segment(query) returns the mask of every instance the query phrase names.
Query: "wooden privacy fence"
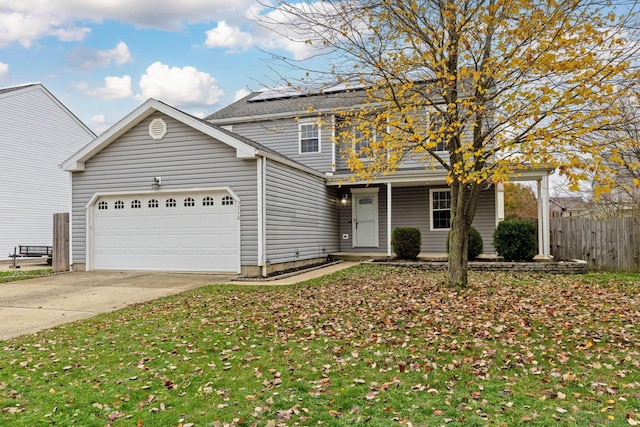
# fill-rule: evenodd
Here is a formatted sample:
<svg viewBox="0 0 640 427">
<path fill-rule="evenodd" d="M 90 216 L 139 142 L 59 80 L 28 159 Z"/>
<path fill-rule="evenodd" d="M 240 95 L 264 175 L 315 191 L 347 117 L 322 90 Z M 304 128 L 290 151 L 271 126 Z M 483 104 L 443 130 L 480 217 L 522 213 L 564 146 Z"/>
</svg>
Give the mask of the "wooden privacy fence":
<svg viewBox="0 0 640 427">
<path fill-rule="evenodd" d="M 640 272 L 640 218 L 632 217 L 600 221 L 586 218 L 574 217 L 550 219 L 550 232 L 551 254 L 557 260 L 581 259 L 588 262 L 590 269 L 611 271 Z"/>
<path fill-rule="evenodd" d="M 54 272 L 60 272 L 69 271 L 70 262 L 69 253 L 69 213 L 55 213 L 53 217 L 53 262 L 52 264 Z"/>
</svg>

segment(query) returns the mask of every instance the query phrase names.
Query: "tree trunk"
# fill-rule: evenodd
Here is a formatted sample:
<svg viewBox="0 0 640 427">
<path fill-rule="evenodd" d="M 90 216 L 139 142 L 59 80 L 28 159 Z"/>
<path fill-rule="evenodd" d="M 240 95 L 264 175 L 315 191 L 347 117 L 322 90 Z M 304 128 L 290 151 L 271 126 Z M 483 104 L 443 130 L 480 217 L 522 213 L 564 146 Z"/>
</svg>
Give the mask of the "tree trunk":
<svg viewBox="0 0 640 427">
<path fill-rule="evenodd" d="M 466 287 L 468 284 L 468 260 L 469 226 L 465 220 L 458 215 L 452 215 L 450 234 L 448 270 L 448 285 L 451 287 Z"/>
<path fill-rule="evenodd" d="M 451 186 L 451 215 L 448 272 L 448 285 L 451 287 L 468 287 L 468 256 L 469 232 L 476 210 L 481 188 L 478 183 L 462 183 L 454 180 Z"/>
</svg>

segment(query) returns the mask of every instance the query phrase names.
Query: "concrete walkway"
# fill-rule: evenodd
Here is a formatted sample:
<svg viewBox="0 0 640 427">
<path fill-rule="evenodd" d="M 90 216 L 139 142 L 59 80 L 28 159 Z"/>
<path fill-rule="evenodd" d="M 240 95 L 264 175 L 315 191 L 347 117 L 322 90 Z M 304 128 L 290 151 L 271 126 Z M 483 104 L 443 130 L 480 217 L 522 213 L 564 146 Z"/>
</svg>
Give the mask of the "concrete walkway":
<svg viewBox="0 0 640 427">
<path fill-rule="evenodd" d="M 62 274 L 0 284 L 0 341 L 41 330 L 65 323 L 92 317 L 100 313 L 113 311 L 126 306 L 151 300 L 212 284 L 232 283 L 238 285 L 289 285 L 331 273 L 358 264 L 354 262 L 345 262 L 277 280 L 250 282 L 231 282 L 233 275 L 184 273 L 96 271 Z"/>
</svg>

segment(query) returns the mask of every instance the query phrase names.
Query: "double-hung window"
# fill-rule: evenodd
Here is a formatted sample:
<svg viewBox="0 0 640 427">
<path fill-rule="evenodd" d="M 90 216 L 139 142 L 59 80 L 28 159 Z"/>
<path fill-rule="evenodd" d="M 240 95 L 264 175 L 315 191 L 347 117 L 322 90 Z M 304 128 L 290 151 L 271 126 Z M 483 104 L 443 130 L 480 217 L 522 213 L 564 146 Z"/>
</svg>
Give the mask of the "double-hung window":
<svg viewBox="0 0 640 427">
<path fill-rule="evenodd" d="M 305 121 L 299 123 L 299 154 L 312 153 L 320 153 L 320 138 L 321 136 L 320 127 L 317 121 Z"/>
<path fill-rule="evenodd" d="M 430 202 L 431 224 L 431 230 L 447 230 L 450 228 L 451 218 L 451 193 L 450 189 L 430 189 Z"/>
<path fill-rule="evenodd" d="M 442 130 L 443 124 L 443 119 L 441 113 L 437 111 L 433 110 L 427 110 L 428 120 L 428 124 L 429 134 L 431 138 L 435 138 L 437 141 L 435 151 L 438 152 L 446 152 L 447 150 L 445 135 Z"/>
<path fill-rule="evenodd" d="M 353 150 L 357 157 L 361 159 L 366 159 L 372 157 L 370 149 L 371 147 L 371 143 L 375 141 L 375 131 L 372 129 L 368 129 L 364 131 L 355 127 L 353 134 L 354 136 L 353 146 Z"/>
</svg>

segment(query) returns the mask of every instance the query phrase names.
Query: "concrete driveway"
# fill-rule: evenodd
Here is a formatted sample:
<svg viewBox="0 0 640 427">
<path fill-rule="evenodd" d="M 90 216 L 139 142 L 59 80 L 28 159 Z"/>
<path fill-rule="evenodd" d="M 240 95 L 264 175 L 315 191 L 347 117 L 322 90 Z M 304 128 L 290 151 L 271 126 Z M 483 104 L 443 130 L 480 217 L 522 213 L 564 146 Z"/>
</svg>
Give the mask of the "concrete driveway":
<svg viewBox="0 0 640 427">
<path fill-rule="evenodd" d="M 103 312 L 112 311 L 129 305 L 154 299 L 215 283 L 230 283 L 232 275 L 181 273 L 92 271 L 56 275 L 8 283 L 0 283 L 0 339 L 4 340 L 76 320 L 89 318 Z"/>
</svg>

